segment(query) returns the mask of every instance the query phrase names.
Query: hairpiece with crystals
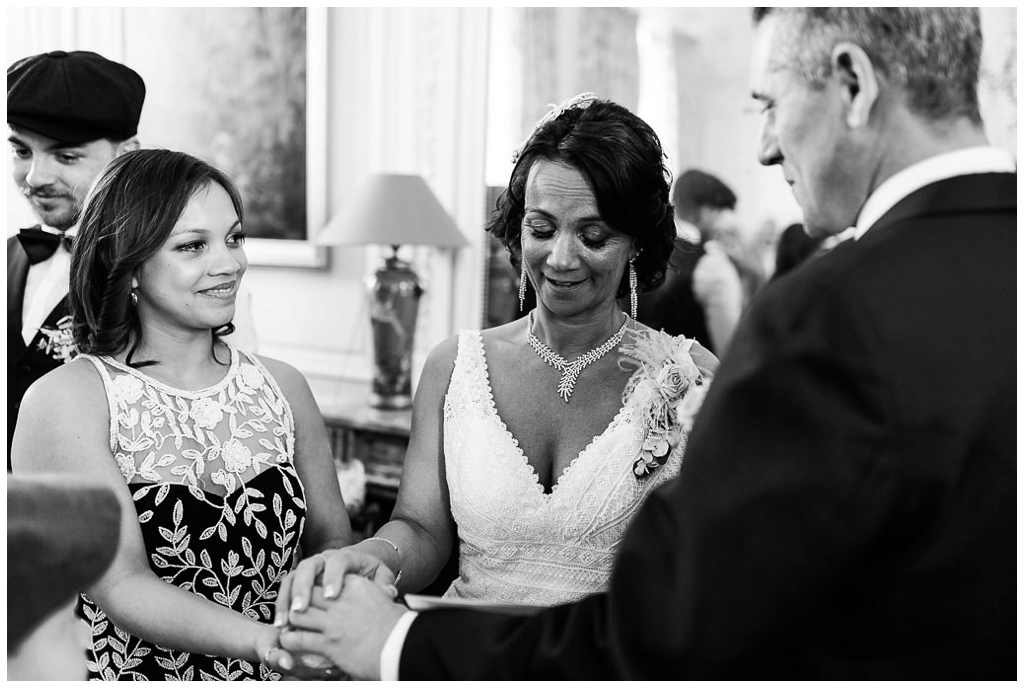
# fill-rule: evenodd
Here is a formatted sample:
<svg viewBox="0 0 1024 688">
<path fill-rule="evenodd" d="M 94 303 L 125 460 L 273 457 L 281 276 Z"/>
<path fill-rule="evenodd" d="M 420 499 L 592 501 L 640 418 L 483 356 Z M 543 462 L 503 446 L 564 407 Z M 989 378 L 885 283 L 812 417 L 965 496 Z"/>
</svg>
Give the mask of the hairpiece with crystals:
<svg viewBox="0 0 1024 688">
<path fill-rule="evenodd" d="M 590 92 L 585 92 L 568 99 L 558 105 L 552 104 L 547 105 L 550 109 L 537 123 L 531 132 L 518 148 L 514 152 L 512 158 L 512 165 L 516 164 L 523 151 L 535 133 L 548 123 L 556 119 L 567 111 L 574 109 L 585 109 L 595 102 L 597 98 L 595 94 Z"/>
</svg>

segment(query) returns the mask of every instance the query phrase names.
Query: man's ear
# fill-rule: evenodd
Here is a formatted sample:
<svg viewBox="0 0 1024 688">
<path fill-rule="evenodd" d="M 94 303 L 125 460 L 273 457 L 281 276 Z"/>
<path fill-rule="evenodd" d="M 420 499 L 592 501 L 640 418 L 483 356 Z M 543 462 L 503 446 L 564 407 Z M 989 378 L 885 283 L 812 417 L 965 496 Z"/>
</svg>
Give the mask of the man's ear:
<svg viewBox="0 0 1024 688">
<path fill-rule="evenodd" d="M 869 57 L 861 47 L 853 43 L 843 42 L 834 47 L 830 56 L 833 75 L 838 79 L 847 107 L 846 122 L 852 128 L 867 126 L 871 110 L 878 98 L 879 92 L 879 79 Z"/>
<path fill-rule="evenodd" d="M 117 145 L 116 154 L 118 156 L 127 152 L 138 150 L 141 146 L 137 136 L 133 136 L 121 142 Z"/>
</svg>

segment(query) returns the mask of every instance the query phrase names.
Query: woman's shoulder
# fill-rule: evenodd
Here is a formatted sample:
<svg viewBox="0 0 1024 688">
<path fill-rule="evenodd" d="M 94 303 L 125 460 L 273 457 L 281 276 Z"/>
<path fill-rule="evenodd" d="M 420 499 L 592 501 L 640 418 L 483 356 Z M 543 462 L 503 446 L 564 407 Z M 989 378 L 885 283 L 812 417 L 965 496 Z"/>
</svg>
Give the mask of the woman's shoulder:
<svg viewBox="0 0 1024 688">
<path fill-rule="evenodd" d="M 718 365 L 718 358 L 695 339 L 688 338 L 684 335 L 671 335 L 662 330 L 656 330 L 636 321 L 632 339 L 623 345 L 623 349 L 626 354 L 652 368 L 657 369 L 686 358 L 691 359 L 704 374 L 713 373 Z"/>
<path fill-rule="evenodd" d="M 26 413 L 38 406 L 57 416 L 67 412 L 82 414 L 97 409 L 105 413 L 107 409 L 106 398 L 103 381 L 95 365 L 88 358 L 79 357 L 54 369 L 35 381 L 26 392 L 22 402 L 22 412 Z"/>
<path fill-rule="evenodd" d="M 465 333 L 465 331 L 448 337 L 437 344 L 430 351 L 423 365 L 421 380 L 426 381 L 436 378 L 447 380 L 453 371 L 458 354 L 460 340 Z"/>
<path fill-rule="evenodd" d="M 298 391 L 308 390 L 308 382 L 304 375 L 293 365 L 281 360 L 263 355 L 249 354 L 243 354 L 239 352 L 241 366 L 258 364 L 264 368 L 285 395 L 289 396 Z"/>
<path fill-rule="evenodd" d="M 526 330 L 529 320 L 527 315 L 504 324 L 482 330 L 480 334 L 481 340 L 488 349 L 497 350 L 502 347 L 522 345 L 526 338 Z"/>
<path fill-rule="evenodd" d="M 662 348 L 673 348 L 679 346 L 685 346 L 687 342 L 695 342 L 696 340 L 690 339 L 682 335 L 672 335 L 662 330 L 657 330 L 638 321 L 634 321 L 633 326 L 633 340 L 636 342 L 650 342 L 656 344 Z"/>
</svg>

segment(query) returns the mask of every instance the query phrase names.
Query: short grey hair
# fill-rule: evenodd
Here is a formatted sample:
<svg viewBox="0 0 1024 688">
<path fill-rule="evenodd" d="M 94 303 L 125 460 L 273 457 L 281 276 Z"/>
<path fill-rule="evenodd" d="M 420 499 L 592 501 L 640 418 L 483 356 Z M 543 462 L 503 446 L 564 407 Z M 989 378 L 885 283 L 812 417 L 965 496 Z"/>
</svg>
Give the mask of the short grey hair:
<svg viewBox="0 0 1024 688">
<path fill-rule="evenodd" d="M 874 8 L 831 7 L 827 8 L 754 8 L 753 21 L 757 25 L 771 14 L 782 20 L 783 40 L 777 40 L 777 46 L 789 46 L 777 50 L 772 57 L 799 75 L 808 85 L 817 86 L 831 73 L 830 57 L 833 47 L 839 42 L 848 41 L 860 46 L 869 57 L 875 69 L 904 90 L 910 110 L 920 116 L 933 120 L 949 120 L 964 116 L 976 124 L 981 124 L 977 93 L 982 45 L 979 8 L 928 8 L 908 7 Z"/>
</svg>

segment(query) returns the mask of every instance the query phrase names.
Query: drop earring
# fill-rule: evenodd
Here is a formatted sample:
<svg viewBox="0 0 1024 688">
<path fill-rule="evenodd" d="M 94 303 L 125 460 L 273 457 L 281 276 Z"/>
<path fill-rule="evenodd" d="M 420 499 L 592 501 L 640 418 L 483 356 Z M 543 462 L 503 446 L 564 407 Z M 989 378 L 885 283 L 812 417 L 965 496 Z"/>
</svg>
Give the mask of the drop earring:
<svg viewBox="0 0 1024 688">
<path fill-rule="evenodd" d="M 524 309 L 527 280 L 528 280 L 525 265 L 525 261 L 522 261 L 522 266 L 518 296 L 519 302 L 519 309 L 522 313 Z"/>
<path fill-rule="evenodd" d="M 635 320 L 637 316 L 638 295 L 637 294 L 637 276 L 634 264 L 636 258 L 630 258 L 628 265 L 628 274 L 630 294 L 630 301 L 631 317 Z"/>
</svg>

